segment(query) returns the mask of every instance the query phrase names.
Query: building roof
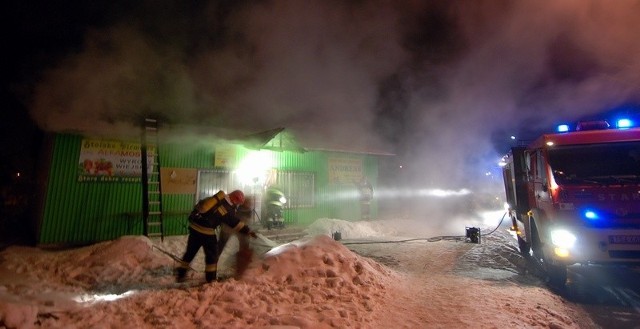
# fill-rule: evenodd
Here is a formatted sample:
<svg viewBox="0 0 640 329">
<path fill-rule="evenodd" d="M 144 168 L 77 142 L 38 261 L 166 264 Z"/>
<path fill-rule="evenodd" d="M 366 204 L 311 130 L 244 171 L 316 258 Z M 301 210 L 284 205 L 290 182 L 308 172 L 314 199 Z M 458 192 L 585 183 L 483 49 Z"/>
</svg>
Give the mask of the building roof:
<svg viewBox="0 0 640 329">
<path fill-rule="evenodd" d="M 185 136 L 191 136 L 200 139 L 204 138 L 218 140 L 223 140 L 242 145 L 250 149 L 280 151 L 306 152 L 311 151 L 339 152 L 376 155 L 389 156 L 395 155 L 391 150 L 375 144 L 367 140 L 358 142 L 354 140 L 346 140 L 335 138 L 327 138 L 311 137 L 310 134 L 294 133 L 283 127 L 251 132 L 235 129 L 213 127 L 172 125 L 158 129 L 161 135 L 163 132 L 172 138 L 185 138 Z"/>
<path fill-rule="evenodd" d="M 310 138 L 307 135 L 295 134 L 283 128 L 276 128 L 249 135 L 243 139 L 246 147 L 261 145 L 260 149 L 266 149 L 278 151 L 284 150 L 301 152 L 312 151 L 339 152 L 391 156 L 395 154 L 381 147 L 367 144 L 363 145 L 352 140 L 343 142 L 335 138 L 331 139 L 327 138 Z M 246 142 L 250 143 L 248 146 Z"/>
</svg>

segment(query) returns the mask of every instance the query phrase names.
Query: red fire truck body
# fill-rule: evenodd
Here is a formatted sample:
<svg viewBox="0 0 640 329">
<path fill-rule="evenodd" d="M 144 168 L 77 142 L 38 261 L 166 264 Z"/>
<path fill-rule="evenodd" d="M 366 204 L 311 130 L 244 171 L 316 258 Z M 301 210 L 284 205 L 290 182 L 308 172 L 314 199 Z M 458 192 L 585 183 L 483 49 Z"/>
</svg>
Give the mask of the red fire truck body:
<svg viewBox="0 0 640 329">
<path fill-rule="evenodd" d="M 564 284 L 567 277 L 566 267 L 575 264 L 640 264 L 640 128 L 610 129 L 588 130 L 543 135 L 526 147 L 514 147 L 504 159 L 503 175 L 512 228 L 516 232 L 520 252 L 526 256 L 532 255 L 542 265 L 551 284 Z"/>
</svg>

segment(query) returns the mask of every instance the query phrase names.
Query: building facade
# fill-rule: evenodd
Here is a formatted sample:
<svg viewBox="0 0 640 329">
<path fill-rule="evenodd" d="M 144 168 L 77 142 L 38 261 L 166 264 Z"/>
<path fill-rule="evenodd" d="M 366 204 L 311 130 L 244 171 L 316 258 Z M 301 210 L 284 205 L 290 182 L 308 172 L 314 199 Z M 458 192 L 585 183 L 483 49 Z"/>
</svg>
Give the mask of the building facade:
<svg viewBox="0 0 640 329">
<path fill-rule="evenodd" d="M 85 244 L 114 239 L 124 235 L 140 235 L 148 232 L 144 203 L 148 201 L 144 196 L 148 188 L 144 183 L 143 172 L 159 174 L 161 200 L 158 210 L 162 221 L 161 232 L 163 236 L 187 234 L 187 216 L 197 201 L 218 191 L 243 190 L 250 201 L 253 212 L 250 225 L 255 226 L 261 225 L 261 200 L 263 191 L 270 186 L 280 187 L 288 199 L 282 214 L 286 225 L 306 226 L 319 218 L 335 218 L 347 220 L 360 220 L 363 216 L 358 182 L 365 178 L 375 190 L 378 179 L 378 154 L 339 151 L 306 149 L 289 133 L 283 129 L 277 129 L 234 140 L 213 139 L 196 142 L 177 139 L 160 139 L 156 146 L 147 146 L 144 141 L 137 141 L 86 137 L 78 134 L 55 134 L 49 138 L 46 160 L 43 164 L 42 190 L 34 228 L 38 245 L 61 244 Z M 368 218 L 376 218 L 377 203 L 374 197 L 365 211 Z M 147 169 L 141 168 L 144 155 L 147 159 Z"/>
</svg>

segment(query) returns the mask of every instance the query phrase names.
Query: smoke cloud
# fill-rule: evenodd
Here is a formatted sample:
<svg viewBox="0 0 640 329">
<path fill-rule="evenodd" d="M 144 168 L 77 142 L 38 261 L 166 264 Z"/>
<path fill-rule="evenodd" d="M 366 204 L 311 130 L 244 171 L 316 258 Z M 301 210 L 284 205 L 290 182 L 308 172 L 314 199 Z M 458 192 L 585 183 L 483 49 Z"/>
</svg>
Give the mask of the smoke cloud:
<svg viewBox="0 0 640 329">
<path fill-rule="evenodd" d="M 254 131 L 283 127 L 293 131 L 303 142 L 366 149 L 385 149 L 397 154 L 396 161 L 404 165 L 396 182 L 423 186 L 464 186 L 500 183 L 488 174 L 506 150 L 499 147 L 502 139 L 523 130 L 544 129 L 559 121 L 570 120 L 639 100 L 640 74 L 639 0 L 577 0 L 557 1 L 547 0 L 423 1 L 372 0 L 368 1 L 273 0 L 269 1 L 214 1 L 188 5 L 180 1 L 146 2 L 124 13 L 107 26 L 87 30 L 82 49 L 70 54 L 45 72 L 33 91 L 31 115 L 43 129 L 51 131 L 76 131 L 95 134 L 135 132 L 142 117 L 155 116 L 168 123 L 206 125 Z"/>
</svg>

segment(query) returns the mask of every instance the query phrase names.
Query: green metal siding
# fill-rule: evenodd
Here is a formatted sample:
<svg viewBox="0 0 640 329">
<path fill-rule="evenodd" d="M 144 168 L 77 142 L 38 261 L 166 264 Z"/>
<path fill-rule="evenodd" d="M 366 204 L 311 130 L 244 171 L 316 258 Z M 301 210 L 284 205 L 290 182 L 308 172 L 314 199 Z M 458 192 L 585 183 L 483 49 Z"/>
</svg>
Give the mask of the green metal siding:
<svg viewBox="0 0 640 329">
<path fill-rule="evenodd" d="M 282 170 L 303 171 L 315 172 L 315 189 L 316 203 L 314 208 L 288 209 L 284 211 L 283 216 L 286 223 L 293 223 L 301 225 L 307 225 L 319 218 L 328 217 L 327 205 L 318 198 L 325 193 L 325 188 L 327 180 L 326 169 L 326 155 L 318 152 L 312 152 L 298 153 L 287 151 L 278 153 L 279 163 L 278 169 Z"/>
<path fill-rule="evenodd" d="M 319 218 L 335 218 L 347 220 L 359 220 L 361 215 L 359 199 L 355 185 L 330 184 L 328 174 L 328 156 L 345 156 L 345 154 L 338 153 L 316 152 L 297 153 L 285 151 L 283 152 L 275 152 L 278 158 L 278 169 L 283 170 L 311 171 L 316 173 L 315 191 L 316 197 L 316 208 L 289 209 L 284 212 L 285 222 L 307 225 Z M 375 187 L 378 173 L 377 160 L 374 156 L 364 155 L 349 155 L 352 158 L 361 158 L 363 162 L 363 170 L 366 175 L 371 178 L 371 182 Z M 377 214 L 377 202 L 373 201 L 371 207 L 371 215 L 374 219 Z"/>
<path fill-rule="evenodd" d="M 214 146 L 205 143 L 191 144 L 181 144 L 173 142 L 159 145 L 160 162 L 162 167 L 175 168 L 184 168 L 207 169 L 213 168 L 214 154 Z M 186 218 L 193 208 L 195 201 L 195 194 L 163 194 L 163 215 L 165 235 L 183 235 L 188 233 L 187 221 Z"/>
<path fill-rule="evenodd" d="M 214 154 L 214 145 L 206 144 L 188 145 L 172 142 L 174 143 L 160 144 L 159 147 L 161 166 L 165 167 L 188 168 L 213 168 Z"/>
<path fill-rule="evenodd" d="M 51 170 L 47 188 L 45 205 L 39 241 L 40 244 L 65 243 L 88 243 L 116 238 L 123 235 L 132 234 L 141 234 L 142 230 L 141 221 L 136 217 L 136 213 L 141 213 L 141 185 L 134 183 L 100 183 L 78 182 L 78 174 L 77 170 L 82 137 L 75 135 L 57 135 L 54 140 Z"/>
<path fill-rule="evenodd" d="M 139 235 L 143 233 L 142 220 L 142 190 L 141 183 L 99 182 L 78 182 L 78 164 L 83 136 L 58 134 L 54 139 L 50 172 L 44 203 L 43 217 L 41 221 L 39 244 L 55 244 L 59 243 L 80 244 L 113 239 L 125 235 Z M 330 184 L 328 174 L 328 160 L 330 156 L 344 156 L 363 159 L 363 169 L 375 189 L 378 172 L 376 156 L 340 153 L 314 152 L 269 151 L 275 168 L 282 170 L 315 172 L 315 208 L 287 209 L 284 213 L 285 221 L 290 224 L 308 225 L 317 219 L 326 217 L 353 220 L 360 220 L 360 205 L 355 185 L 341 184 Z M 162 167 L 205 169 L 214 169 L 215 146 L 211 144 L 184 145 L 177 143 L 161 143 L 159 147 L 160 163 Z M 163 199 L 163 207 L 165 235 L 179 235 L 187 233 L 186 217 L 193 207 L 195 201 L 195 194 L 164 194 Z M 237 164 L 252 151 L 238 146 L 235 159 Z M 375 218 L 377 211 L 377 203 L 374 198 L 371 207 L 371 217 Z"/>
</svg>

